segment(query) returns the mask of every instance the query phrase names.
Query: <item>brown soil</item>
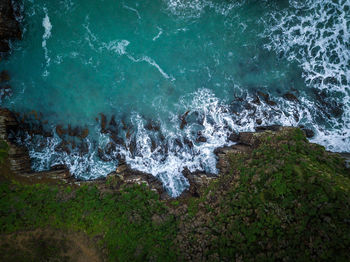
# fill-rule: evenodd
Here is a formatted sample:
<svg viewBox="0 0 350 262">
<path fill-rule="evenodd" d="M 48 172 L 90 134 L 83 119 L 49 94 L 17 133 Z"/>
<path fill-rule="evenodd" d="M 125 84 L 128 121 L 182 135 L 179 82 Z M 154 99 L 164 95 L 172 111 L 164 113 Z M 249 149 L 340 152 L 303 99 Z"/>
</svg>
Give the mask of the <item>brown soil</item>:
<svg viewBox="0 0 350 262">
<path fill-rule="evenodd" d="M 0 235 L 0 261 L 13 262 L 27 261 L 44 262 L 59 262 L 63 261 L 82 262 L 96 262 L 105 261 L 101 253 L 93 243 L 85 234 L 81 233 L 65 231 L 60 231 L 48 228 L 41 228 L 28 231 L 23 231 L 5 235 Z"/>
</svg>

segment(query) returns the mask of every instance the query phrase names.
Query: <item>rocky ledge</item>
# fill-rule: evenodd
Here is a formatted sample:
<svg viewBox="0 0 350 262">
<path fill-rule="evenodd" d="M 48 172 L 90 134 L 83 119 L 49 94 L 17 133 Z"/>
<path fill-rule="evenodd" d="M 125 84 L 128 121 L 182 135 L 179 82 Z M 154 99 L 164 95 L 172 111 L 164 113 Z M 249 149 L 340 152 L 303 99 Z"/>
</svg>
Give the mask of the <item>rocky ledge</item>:
<svg viewBox="0 0 350 262">
<path fill-rule="evenodd" d="M 161 199 L 170 199 L 162 184 L 159 180 L 150 174 L 144 173 L 133 169 L 123 161 L 120 161 L 118 166 L 115 171 L 111 173 L 104 178 L 88 181 L 84 181 L 77 179 L 69 173 L 69 170 L 63 165 L 52 166 L 49 171 L 35 172 L 31 171 L 31 162 L 28 151 L 25 147 L 15 144 L 15 135 L 20 127 L 15 115 L 7 109 L 0 109 L 0 139 L 5 141 L 9 145 L 8 156 L 9 168 L 12 174 L 21 179 L 29 180 L 32 183 L 44 183 L 65 184 L 75 186 L 79 186 L 89 184 L 94 184 L 103 192 L 117 191 L 121 186 L 128 186 L 136 184 L 144 184 L 152 190 L 158 193 Z M 276 125 L 272 126 L 257 127 L 256 132 L 243 132 L 232 135 L 230 140 L 235 142 L 235 145 L 218 148 L 214 151 L 217 157 L 217 168 L 221 176 L 225 176 L 231 172 L 230 167 L 229 156 L 246 153 L 250 153 L 262 143 L 262 139 L 268 135 L 281 134 L 290 132 L 295 127 L 286 127 Z M 209 184 L 213 179 L 217 179 L 217 175 L 199 171 L 191 172 L 186 167 L 182 173 L 189 181 L 190 186 L 180 197 L 185 198 L 189 196 L 196 197 L 200 197 Z M 341 156 L 349 161 L 349 154 L 341 154 Z M 308 131 L 304 129 L 305 137 Z"/>
<path fill-rule="evenodd" d="M 20 179 L 32 183 L 36 183 L 40 182 L 58 184 L 67 184 L 73 186 L 79 186 L 89 184 L 94 184 L 102 191 L 109 191 L 118 190 L 122 185 L 127 186 L 135 184 L 143 184 L 159 194 L 161 199 L 165 199 L 169 198 L 160 181 L 150 174 L 131 169 L 125 162 L 120 162 L 116 170 L 108 175 L 106 178 L 88 181 L 84 181 L 77 179 L 69 173 L 69 170 L 63 165 L 52 166 L 50 170 L 39 172 L 33 172 L 31 169 L 31 162 L 28 151 L 25 147 L 17 145 L 15 142 L 15 136 L 19 128 L 19 123 L 16 118 L 15 114 L 6 108 L 2 108 L 0 111 L 0 139 L 6 142 L 9 146 L 8 153 L 8 162 L 10 173 Z"/>
</svg>

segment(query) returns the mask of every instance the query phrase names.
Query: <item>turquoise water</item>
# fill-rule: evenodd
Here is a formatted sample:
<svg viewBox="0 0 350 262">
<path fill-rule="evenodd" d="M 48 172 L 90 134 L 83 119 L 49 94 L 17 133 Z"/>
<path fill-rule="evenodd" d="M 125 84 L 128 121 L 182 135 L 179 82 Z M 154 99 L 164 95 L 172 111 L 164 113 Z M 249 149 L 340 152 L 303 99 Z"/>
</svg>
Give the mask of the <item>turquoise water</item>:
<svg viewBox="0 0 350 262">
<path fill-rule="evenodd" d="M 317 133 L 313 140 L 334 151 L 350 151 L 349 85 L 350 81 L 350 0 L 322 1 L 206 1 L 164 0 L 142 1 L 89 1 L 77 0 L 45 1 L 24 0 L 21 6 L 23 17 L 19 17 L 23 26 L 23 41 L 13 43 L 11 56 L 0 64 L 0 69 L 7 69 L 11 75 L 12 96 L 3 100 L 1 104 L 23 114 L 34 110 L 41 114 L 45 129 L 54 131 L 56 125 L 89 128 L 89 136 L 82 141 L 68 137 L 63 139 L 70 141 L 69 151 L 57 150 L 62 140 L 55 132 L 52 138 L 26 136 L 22 140 L 30 149 L 34 169 L 42 170 L 56 164 L 66 164 L 73 174 L 81 178 L 94 178 L 105 175 L 114 170 L 120 158 L 125 159 L 133 168 L 151 173 L 162 181 L 170 194 L 176 196 L 189 184 L 180 172 L 185 168 L 216 173 L 216 160 L 212 150 L 231 143 L 227 138 L 232 131 L 252 130 L 259 124 L 305 125 Z M 253 103 L 258 91 L 268 93 L 275 104 L 268 103 L 260 96 L 260 104 Z M 101 112 L 106 116 L 108 132 L 101 133 L 101 123 L 96 121 Z M 292 93 L 298 97 L 298 102 L 283 99 L 284 93 Z M 82 153 L 72 142 L 85 144 L 89 152 Z M 98 153 L 98 149 L 109 152 L 104 158 Z M 117 127 L 108 124 L 113 116 Z M 180 127 L 185 113 L 187 124 Z M 151 121 L 156 128 L 149 128 Z M 198 139 L 198 131 L 203 140 Z"/>
</svg>

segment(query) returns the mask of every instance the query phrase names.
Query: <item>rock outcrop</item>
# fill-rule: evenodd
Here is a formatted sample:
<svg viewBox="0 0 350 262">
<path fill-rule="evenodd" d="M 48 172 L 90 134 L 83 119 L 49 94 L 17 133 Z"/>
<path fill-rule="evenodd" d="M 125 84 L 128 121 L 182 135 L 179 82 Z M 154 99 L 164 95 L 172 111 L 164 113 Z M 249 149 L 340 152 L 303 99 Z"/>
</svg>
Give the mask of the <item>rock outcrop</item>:
<svg viewBox="0 0 350 262">
<path fill-rule="evenodd" d="M 16 145 L 13 139 L 15 134 L 18 127 L 18 123 L 13 113 L 7 109 L 0 109 L 0 139 L 5 140 L 9 147 L 8 154 L 10 169 L 14 174 L 29 173 L 31 170 L 31 164 L 29 155 L 28 150 L 24 147 Z"/>
<path fill-rule="evenodd" d="M 15 17 L 13 8 L 11 0 L 1 0 L 0 3 L 0 52 L 8 52 L 10 48 L 9 45 L 9 40 L 14 39 L 20 39 L 21 37 L 21 32 L 19 24 Z"/>
</svg>

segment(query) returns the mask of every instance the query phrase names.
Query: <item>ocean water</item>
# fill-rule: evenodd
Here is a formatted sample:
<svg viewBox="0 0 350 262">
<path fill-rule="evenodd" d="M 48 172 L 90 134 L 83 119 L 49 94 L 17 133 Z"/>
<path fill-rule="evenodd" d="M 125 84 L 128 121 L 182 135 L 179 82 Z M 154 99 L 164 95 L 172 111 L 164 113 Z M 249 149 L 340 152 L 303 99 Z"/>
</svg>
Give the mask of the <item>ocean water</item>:
<svg viewBox="0 0 350 262">
<path fill-rule="evenodd" d="M 315 136 L 311 141 L 322 144 L 329 150 L 342 152 L 350 150 L 350 0 L 274 0 L 270 1 L 228 0 L 180 0 L 124 1 L 106 0 L 94 1 L 72 0 L 49 1 L 39 0 L 23 0 L 19 6 L 22 16 L 18 17 L 23 27 L 23 40 L 12 43 L 12 51 L 7 60 L 1 61 L 0 68 L 8 70 L 11 76 L 12 95 L 2 99 L 1 105 L 27 116 L 27 123 L 41 122 L 45 130 L 54 132 L 52 137 L 22 135 L 20 142 L 28 146 L 35 170 L 45 170 L 56 164 L 65 164 L 73 174 L 82 179 L 91 179 L 106 175 L 116 168 L 120 159 L 124 159 L 132 168 L 152 174 L 161 180 L 171 196 L 178 196 L 189 184 L 182 174 L 184 168 L 217 174 L 214 148 L 231 144 L 227 137 L 233 132 L 254 130 L 255 126 L 275 124 L 298 126 L 302 125 L 315 131 Z M 83 139 L 66 135 L 60 137 L 56 132 L 57 124 L 66 129 L 70 126 L 89 130 L 89 135 Z M 298 101 L 289 101 L 282 97 L 287 93 L 295 94 Z M 265 99 L 259 91 L 269 95 L 269 100 Z M 101 121 L 107 123 L 101 130 Z"/>
</svg>

